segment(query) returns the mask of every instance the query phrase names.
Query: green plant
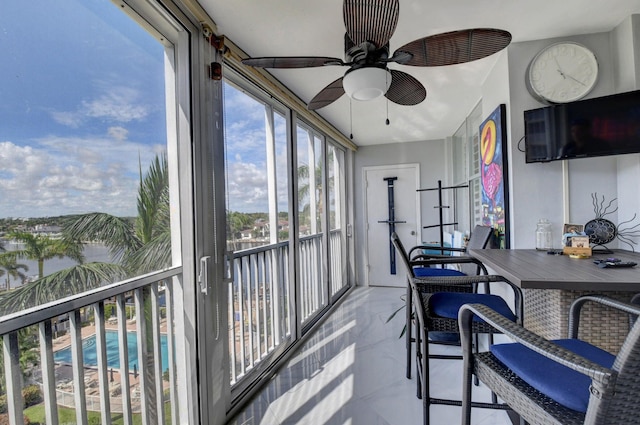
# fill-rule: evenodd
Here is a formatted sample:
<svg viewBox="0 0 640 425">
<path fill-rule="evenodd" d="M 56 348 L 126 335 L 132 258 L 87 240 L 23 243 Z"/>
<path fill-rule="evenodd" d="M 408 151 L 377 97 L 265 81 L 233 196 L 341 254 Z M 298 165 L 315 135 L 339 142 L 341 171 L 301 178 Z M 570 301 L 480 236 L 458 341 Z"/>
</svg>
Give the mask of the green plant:
<svg viewBox="0 0 640 425">
<path fill-rule="evenodd" d="M 32 385 L 25 387 L 22 391 L 24 402 L 24 406 L 25 408 L 41 403 L 43 400 L 42 394 L 40 388 L 36 385 Z"/>
<path fill-rule="evenodd" d="M 0 417 L 0 425 L 10 425 L 10 422 L 7 414 L 1 414 Z M 22 422 L 26 425 L 32 425 L 30 424 L 36 425 L 36 423 L 30 421 L 28 417 L 25 416 L 24 418 L 24 422 Z"/>
</svg>

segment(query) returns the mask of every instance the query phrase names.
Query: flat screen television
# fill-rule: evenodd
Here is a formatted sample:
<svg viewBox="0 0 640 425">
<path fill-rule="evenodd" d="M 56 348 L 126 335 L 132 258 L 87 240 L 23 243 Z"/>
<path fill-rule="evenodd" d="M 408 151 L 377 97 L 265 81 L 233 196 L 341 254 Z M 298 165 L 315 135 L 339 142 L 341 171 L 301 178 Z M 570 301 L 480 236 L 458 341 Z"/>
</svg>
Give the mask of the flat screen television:
<svg viewBox="0 0 640 425">
<path fill-rule="evenodd" d="M 527 163 L 612 155 L 635 153 L 640 153 L 640 90 L 557 105 L 524 111 L 525 137 L 525 158 Z"/>
</svg>

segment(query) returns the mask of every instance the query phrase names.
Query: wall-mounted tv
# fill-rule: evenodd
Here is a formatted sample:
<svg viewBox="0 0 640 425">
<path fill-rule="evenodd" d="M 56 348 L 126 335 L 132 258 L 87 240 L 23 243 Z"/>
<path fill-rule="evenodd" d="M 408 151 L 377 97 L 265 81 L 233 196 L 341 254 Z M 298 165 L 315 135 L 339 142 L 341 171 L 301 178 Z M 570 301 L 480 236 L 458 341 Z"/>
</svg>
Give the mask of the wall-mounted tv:
<svg viewBox="0 0 640 425">
<path fill-rule="evenodd" d="M 622 154 L 640 153 L 640 90 L 562 104 L 524 111 L 526 163 Z"/>
</svg>

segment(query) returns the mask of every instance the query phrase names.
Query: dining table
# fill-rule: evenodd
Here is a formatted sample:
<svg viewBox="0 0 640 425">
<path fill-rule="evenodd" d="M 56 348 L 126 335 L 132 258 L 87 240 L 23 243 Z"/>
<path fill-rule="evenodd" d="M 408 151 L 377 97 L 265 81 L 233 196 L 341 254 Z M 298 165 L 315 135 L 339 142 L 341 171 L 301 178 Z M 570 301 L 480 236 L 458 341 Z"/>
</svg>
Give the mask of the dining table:
<svg viewBox="0 0 640 425">
<path fill-rule="evenodd" d="M 640 253 L 623 250 L 612 250 L 605 252 L 594 250 L 592 255 L 587 258 L 562 254 L 561 250 L 544 251 L 533 249 L 471 249 L 468 253 L 482 262 L 493 273 L 501 275 L 522 289 L 524 297 L 524 326 L 536 333 L 548 339 L 566 338 L 568 331 L 568 314 L 570 305 L 577 297 L 588 294 L 602 294 L 618 300 L 629 302 L 635 301 L 634 296 L 640 293 L 640 265 L 625 267 L 616 267 L 606 263 L 640 263 Z M 610 311 L 605 307 L 587 304 L 581 313 L 579 337 L 606 350 L 616 354 L 629 331 L 629 325 L 634 319 L 623 313 Z M 602 267 L 601 261 L 608 267 Z"/>
</svg>

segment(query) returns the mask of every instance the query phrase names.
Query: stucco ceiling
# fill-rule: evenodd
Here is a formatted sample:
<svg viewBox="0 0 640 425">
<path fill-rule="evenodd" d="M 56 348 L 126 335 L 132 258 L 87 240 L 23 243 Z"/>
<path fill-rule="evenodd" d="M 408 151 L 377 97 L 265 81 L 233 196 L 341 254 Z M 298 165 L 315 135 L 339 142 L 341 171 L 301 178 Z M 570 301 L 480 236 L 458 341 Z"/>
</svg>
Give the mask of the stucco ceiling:
<svg viewBox="0 0 640 425">
<path fill-rule="evenodd" d="M 397 28 L 390 41 L 391 51 L 415 39 L 444 32 L 470 28 L 487 27 L 503 29 L 512 33 L 512 43 L 610 31 L 630 15 L 640 12 L 640 0 L 545 0 L 529 1 L 497 0 L 470 1 L 400 0 L 400 14 Z M 360 146 L 385 143 L 441 139 L 453 134 L 480 99 L 480 85 L 503 52 L 477 61 L 459 65 L 426 68 L 390 64 L 390 68 L 402 70 L 417 78 L 427 89 L 427 99 L 416 106 L 402 106 L 386 101 L 384 97 L 368 102 L 351 102 L 346 95 L 317 112 L 347 136 L 353 134 L 353 141 Z M 251 56 L 323 56 L 344 58 L 344 26 L 341 0 L 198 0 L 216 23 L 218 30 Z M 305 102 L 310 101 L 320 90 L 345 73 L 347 67 L 330 66 L 318 68 L 269 70 Z M 387 109 L 391 125 L 386 125 Z"/>
</svg>

